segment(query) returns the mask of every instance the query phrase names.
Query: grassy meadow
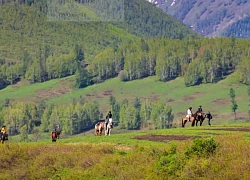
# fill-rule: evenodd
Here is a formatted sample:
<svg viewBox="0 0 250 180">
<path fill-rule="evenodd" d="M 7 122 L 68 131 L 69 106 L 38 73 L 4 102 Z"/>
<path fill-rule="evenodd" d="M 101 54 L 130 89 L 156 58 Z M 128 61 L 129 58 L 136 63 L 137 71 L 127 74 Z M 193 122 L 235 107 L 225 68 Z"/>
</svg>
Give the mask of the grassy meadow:
<svg viewBox="0 0 250 180">
<path fill-rule="evenodd" d="M 233 125 L 218 125 L 210 127 L 176 128 L 160 130 L 151 130 L 118 134 L 111 133 L 111 136 L 78 135 L 67 138 L 63 137 L 53 144 L 49 138 L 38 142 L 22 143 L 18 143 L 10 141 L 0 146 L 1 153 L 0 158 L 0 176 L 4 179 L 51 179 L 55 180 L 60 179 L 64 180 L 71 179 L 111 179 L 109 180 L 122 179 L 248 179 L 250 172 L 249 168 L 250 160 L 250 140 L 249 135 L 250 127 L 249 123 L 240 123 Z M 241 128 L 237 131 L 230 131 L 225 129 Z"/>
<path fill-rule="evenodd" d="M 81 96 L 90 102 L 95 100 L 99 102 L 101 112 L 105 113 L 109 108 L 109 99 L 110 95 L 114 96 L 119 103 L 124 99 L 128 99 L 132 104 L 136 97 L 139 97 L 141 102 L 150 101 L 161 100 L 172 107 L 176 125 L 179 126 L 181 117 L 186 114 L 186 109 L 192 105 L 194 111 L 199 107 L 197 106 L 202 105 L 204 111 L 211 111 L 214 118 L 211 124 L 226 124 L 235 123 L 234 116 L 231 109 L 231 99 L 229 93 L 230 88 L 234 88 L 236 95 L 236 102 L 238 106 L 237 113 L 237 122 L 243 122 L 248 119 L 249 99 L 247 95 L 247 86 L 240 83 L 238 81 L 234 74 L 231 74 L 221 81 L 215 84 L 203 84 L 191 87 L 186 87 L 184 84 L 184 79 L 180 78 L 167 82 L 159 81 L 156 76 L 146 78 L 127 82 L 123 82 L 118 78 L 109 79 L 102 83 L 93 85 L 82 89 L 73 89 L 74 76 L 53 80 L 46 82 L 29 85 L 23 81 L 15 85 L 10 86 L 0 91 L 0 101 L 2 101 L 6 98 L 18 100 L 32 101 L 37 102 L 44 99 L 48 104 L 52 103 L 57 104 L 72 102 L 73 99 L 77 99 Z"/>
</svg>

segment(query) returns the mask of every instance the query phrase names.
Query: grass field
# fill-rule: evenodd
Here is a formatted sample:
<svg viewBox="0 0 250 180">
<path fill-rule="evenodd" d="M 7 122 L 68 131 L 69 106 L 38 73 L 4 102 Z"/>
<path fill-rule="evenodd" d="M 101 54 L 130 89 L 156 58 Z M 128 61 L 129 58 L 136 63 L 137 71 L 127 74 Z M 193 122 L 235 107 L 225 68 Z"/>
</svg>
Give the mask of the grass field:
<svg viewBox="0 0 250 180">
<path fill-rule="evenodd" d="M 63 136 L 56 142 L 52 143 L 48 135 L 42 134 L 47 137 L 39 142 L 21 143 L 12 142 L 15 139 L 10 139 L 7 143 L 0 146 L 0 156 L 1 166 L 0 176 L 4 179 L 51 179 L 55 180 L 60 179 L 64 180 L 69 179 L 107 179 L 111 180 L 120 179 L 203 179 L 248 179 L 250 173 L 249 169 L 250 143 L 249 141 L 250 123 L 238 123 L 233 125 L 217 125 L 210 127 L 197 127 L 177 128 L 158 130 L 149 130 L 145 131 L 116 134 L 115 131 L 109 136 L 95 136 L 92 134 L 83 134 L 74 136 L 67 138 Z"/>
<path fill-rule="evenodd" d="M 97 100 L 100 106 L 100 112 L 106 112 L 108 108 L 110 94 L 113 95 L 119 103 L 126 98 L 131 104 L 137 96 L 140 98 L 141 102 L 148 101 L 162 100 L 172 107 L 174 116 L 176 120 L 180 119 L 186 112 L 186 109 L 191 105 L 195 111 L 202 104 L 204 112 L 210 110 L 218 123 L 222 122 L 226 124 L 230 123 L 234 121 L 234 116 L 231 109 L 231 100 L 229 93 L 230 88 L 234 88 L 236 95 L 236 103 L 238 104 L 237 115 L 237 121 L 243 120 L 243 121 L 248 119 L 249 102 L 249 98 L 247 95 L 247 85 L 240 84 L 233 73 L 223 80 L 215 84 L 204 84 L 192 87 L 185 87 L 183 78 L 178 78 L 168 82 L 161 82 L 154 76 L 143 79 L 126 82 L 122 82 L 117 78 L 110 79 L 102 83 L 93 85 L 82 89 L 73 89 L 72 86 L 74 82 L 74 76 L 61 79 L 52 80 L 47 82 L 30 85 L 24 82 L 16 85 L 10 86 L 0 91 L 0 102 L 7 98 L 18 100 L 32 101 L 37 102 L 43 99 L 48 103 L 53 103 L 58 104 L 71 102 L 73 98 L 77 99 L 81 96 L 90 102 L 91 101 Z"/>
</svg>

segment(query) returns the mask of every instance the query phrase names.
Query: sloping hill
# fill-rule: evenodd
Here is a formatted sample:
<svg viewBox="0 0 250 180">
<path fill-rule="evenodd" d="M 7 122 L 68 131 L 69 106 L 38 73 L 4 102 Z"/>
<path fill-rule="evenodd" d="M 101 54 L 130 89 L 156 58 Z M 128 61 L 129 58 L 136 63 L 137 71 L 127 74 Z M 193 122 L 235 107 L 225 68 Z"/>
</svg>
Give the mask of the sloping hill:
<svg viewBox="0 0 250 180">
<path fill-rule="evenodd" d="M 250 2 L 245 0 L 234 0 L 236 1 L 222 0 L 219 1 L 211 0 L 206 1 L 202 0 L 188 0 L 190 1 L 182 0 L 171 0 L 167 1 L 163 0 L 147 0 L 164 11 L 180 20 L 187 25 L 197 32 L 205 36 L 221 36 L 223 35 L 230 36 L 234 33 L 236 37 L 246 37 L 244 38 L 250 37 L 247 31 L 248 27 L 242 25 L 239 33 L 237 28 L 230 28 L 230 26 L 249 17 L 250 13 Z"/>
<path fill-rule="evenodd" d="M 45 100 L 49 104 L 66 104 L 71 102 L 80 98 L 80 96 L 89 102 L 97 101 L 100 106 L 100 112 L 105 113 L 109 107 L 109 99 L 111 95 L 115 97 L 118 102 L 122 102 L 125 98 L 132 104 L 137 96 L 143 104 L 146 101 L 153 102 L 157 100 L 161 100 L 172 107 L 174 116 L 178 124 L 181 117 L 186 113 L 186 109 L 191 106 L 193 107 L 194 111 L 197 110 L 198 106 L 202 105 L 204 111 L 211 111 L 214 116 L 215 121 L 220 120 L 224 121 L 224 123 L 234 120 L 234 116 L 231 110 L 231 100 L 229 95 L 229 91 L 231 87 L 235 89 L 236 95 L 236 101 L 238 105 L 237 116 L 239 120 L 246 120 L 248 117 L 248 101 L 246 100 L 247 94 L 247 85 L 240 84 L 234 74 L 230 75 L 225 79 L 215 84 L 204 84 L 192 87 L 185 87 L 184 82 L 184 78 L 180 78 L 167 82 L 161 82 L 154 76 L 138 80 L 123 82 L 118 78 L 110 79 L 100 84 L 96 84 L 85 88 L 76 90 L 71 88 L 71 84 L 74 77 L 69 77 L 65 78 L 32 85 L 19 84 L 7 87 L 6 89 L 0 90 L 0 101 L 4 101 L 7 98 L 15 100 L 38 102 L 41 100 Z"/>
<path fill-rule="evenodd" d="M 15 83 L 25 76 L 32 78 L 31 82 L 40 82 L 52 78 L 63 77 L 74 74 L 76 70 L 74 64 L 76 57 L 88 64 L 92 62 L 94 58 L 97 54 L 110 47 L 116 47 L 123 42 L 128 41 L 132 41 L 139 38 L 164 37 L 173 38 L 184 38 L 188 36 L 196 36 L 197 34 L 180 22 L 153 6 L 143 0 L 133 1 L 125 0 L 123 8 L 119 10 L 124 14 L 121 20 L 110 21 L 110 17 L 103 18 L 102 8 L 106 9 L 106 12 L 112 11 L 115 5 L 108 1 L 102 1 L 102 3 L 98 3 L 91 8 L 87 7 L 75 2 L 72 4 L 76 4 L 72 11 L 77 9 L 78 13 L 83 14 L 84 19 L 75 19 L 67 18 L 66 14 L 60 19 L 50 19 L 58 13 L 67 12 L 68 6 L 60 6 L 59 10 L 55 10 L 55 14 L 49 14 L 49 6 L 46 0 L 36 1 L 32 0 L 28 1 L 17 0 L 0 1 L 0 88 L 5 87 L 6 85 Z M 48 75 L 47 71 L 54 63 L 56 67 L 60 63 L 64 65 L 57 70 L 61 72 L 70 69 L 59 76 Z M 41 70 L 37 76 L 39 80 L 30 76 L 30 72 L 37 72 Z M 61 5 L 56 4 L 54 8 Z M 81 57 L 77 55 L 80 51 Z M 39 77 L 42 73 L 42 78 Z"/>
<path fill-rule="evenodd" d="M 124 21 L 117 22 L 113 22 L 102 20 L 98 21 L 99 16 L 97 15 L 98 9 L 86 10 L 87 9 L 84 5 L 79 11 L 86 14 L 91 20 L 73 21 L 63 21 L 63 19 L 56 21 L 48 21 L 46 14 L 43 9 L 46 9 L 42 3 L 34 1 L 35 3 L 30 5 L 13 3 L 7 3 L 0 6 L 0 34 L 1 38 L 0 47 L 0 59 L 12 60 L 20 59 L 23 51 L 26 50 L 32 54 L 39 54 L 36 50 L 40 47 L 48 46 L 51 52 L 66 53 L 77 44 L 81 45 L 84 50 L 86 60 L 90 62 L 96 54 L 109 46 L 115 46 L 120 42 L 124 40 L 129 40 L 137 38 L 131 34 L 144 38 L 149 38 L 154 36 L 176 38 L 184 37 L 190 34 L 194 35 L 194 32 L 173 18 L 165 14 L 156 8 L 151 6 L 143 0 L 132 2 L 126 0 L 124 7 Z M 104 3 L 101 7 L 111 8 L 108 3 Z"/>
</svg>

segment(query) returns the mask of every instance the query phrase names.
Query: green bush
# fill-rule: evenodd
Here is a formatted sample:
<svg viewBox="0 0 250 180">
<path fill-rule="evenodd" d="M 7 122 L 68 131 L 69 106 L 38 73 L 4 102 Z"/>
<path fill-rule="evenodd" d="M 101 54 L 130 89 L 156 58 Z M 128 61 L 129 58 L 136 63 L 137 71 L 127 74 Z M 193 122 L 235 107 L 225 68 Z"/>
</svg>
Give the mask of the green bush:
<svg viewBox="0 0 250 180">
<path fill-rule="evenodd" d="M 158 160 L 156 164 L 156 170 L 157 174 L 162 175 L 160 176 L 164 175 L 168 176 L 169 175 L 175 175 L 176 173 L 180 168 L 183 165 L 182 160 L 177 154 L 177 152 L 176 145 L 173 145 L 170 150 L 170 151 L 165 153 L 160 156 L 159 156 Z"/>
<path fill-rule="evenodd" d="M 194 140 L 194 144 L 190 147 L 189 147 L 185 153 L 186 157 L 191 157 L 193 155 L 202 156 L 200 157 L 205 157 L 215 153 L 216 150 L 219 145 L 219 143 L 216 143 L 213 138 L 209 138 L 211 139 L 196 139 Z"/>
</svg>

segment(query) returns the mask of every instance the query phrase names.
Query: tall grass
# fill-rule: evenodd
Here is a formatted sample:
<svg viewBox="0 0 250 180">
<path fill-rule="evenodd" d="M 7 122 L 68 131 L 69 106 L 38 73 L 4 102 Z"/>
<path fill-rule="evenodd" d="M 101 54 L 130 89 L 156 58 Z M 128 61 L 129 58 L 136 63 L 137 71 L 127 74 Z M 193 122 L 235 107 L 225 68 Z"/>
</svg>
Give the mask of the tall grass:
<svg viewBox="0 0 250 180">
<path fill-rule="evenodd" d="M 65 139 L 59 139 L 56 143 L 52 143 L 50 139 L 35 143 L 18 143 L 10 142 L 0 145 L 0 177 L 4 179 L 98 179 L 247 179 L 250 175 L 249 165 L 250 163 L 250 143 L 247 133 L 232 131 L 217 130 L 200 128 L 180 128 L 165 130 L 155 130 L 122 134 L 114 134 L 110 136 L 77 136 Z M 156 142 L 145 140 L 139 140 L 135 139 L 136 136 L 151 135 L 153 134 L 160 135 L 177 135 L 194 137 L 199 137 L 199 139 L 181 141 L 171 140 L 163 142 Z M 249 124 L 244 124 L 245 127 L 249 127 Z"/>
</svg>

